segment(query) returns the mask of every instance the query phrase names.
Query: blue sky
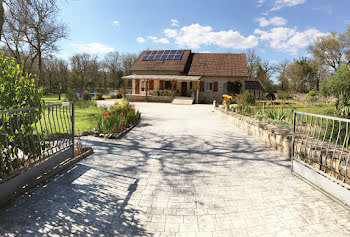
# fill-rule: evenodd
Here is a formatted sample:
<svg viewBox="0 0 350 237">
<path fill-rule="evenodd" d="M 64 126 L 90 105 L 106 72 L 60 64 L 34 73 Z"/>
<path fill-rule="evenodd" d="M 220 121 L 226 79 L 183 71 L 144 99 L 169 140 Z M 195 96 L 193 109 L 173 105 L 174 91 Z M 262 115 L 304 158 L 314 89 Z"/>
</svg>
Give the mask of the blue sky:
<svg viewBox="0 0 350 237">
<path fill-rule="evenodd" d="M 67 59 L 74 54 L 87 52 L 102 57 L 105 53 L 115 50 L 121 53 L 138 53 L 145 49 L 190 49 L 194 52 L 228 52 L 237 53 L 244 52 L 249 48 L 254 48 L 263 59 L 276 63 L 285 59 L 291 59 L 306 55 L 306 48 L 316 36 L 326 34 L 331 31 L 343 32 L 350 23 L 350 0 L 248 0 L 244 1 L 232 0 L 218 0 L 214 1 L 202 0 L 149 0 L 145 1 L 137 0 L 70 0 L 62 3 L 60 17 L 70 28 L 70 39 L 59 41 L 60 50 L 57 55 Z"/>
</svg>

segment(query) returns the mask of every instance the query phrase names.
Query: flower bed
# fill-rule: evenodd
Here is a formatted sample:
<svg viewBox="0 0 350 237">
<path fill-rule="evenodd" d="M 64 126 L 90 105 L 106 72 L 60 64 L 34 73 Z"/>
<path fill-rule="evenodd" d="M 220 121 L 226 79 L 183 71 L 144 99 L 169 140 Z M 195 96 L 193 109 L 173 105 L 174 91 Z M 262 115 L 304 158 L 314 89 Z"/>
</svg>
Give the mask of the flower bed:
<svg viewBox="0 0 350 237">
<path fill-rule="evenodd" d="M 106 135 L 109 138 L 114 138 L 119 137 L 120 134 L 136 125 L 140 121 L 141 117 L 141 113 L 135 109 L 134 105 L 130 104 L 127 100 L 123 100 L 119 103 L 115 103 L 110 109 L 105 111 L 102 117 L 98 122 L 97 126 L 98 134 Z"/>
</svg>

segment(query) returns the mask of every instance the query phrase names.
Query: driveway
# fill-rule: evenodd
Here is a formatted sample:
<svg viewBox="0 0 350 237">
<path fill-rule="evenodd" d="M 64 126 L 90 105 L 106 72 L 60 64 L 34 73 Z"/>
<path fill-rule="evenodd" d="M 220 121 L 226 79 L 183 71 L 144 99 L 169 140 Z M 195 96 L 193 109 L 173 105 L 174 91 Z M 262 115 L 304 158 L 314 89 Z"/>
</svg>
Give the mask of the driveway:
<svg viewBox="0 0 350 237">
<path fill-rule="evenodd" d="M 350 211 L 290 173 L 288 158 L 270 149 L 243 133 L 213 113 L 211 105 L 191 105 L 187 106 L 167 104 L 137 103 L 143 114 L 142 122 L 122 139 L 113 141 L 89 137 L 82 142 L 94 148 L 94 154 L 78 163 L 67 172 L 50 180 L 45 186 L 36 187 L 31 194 L 22 196 L 9 208 L 0 212 L 0 235 L 32 235 L 65 236 L 69 235 L 96 236 L 336 236 L 350 236 Z"/>
</svg>

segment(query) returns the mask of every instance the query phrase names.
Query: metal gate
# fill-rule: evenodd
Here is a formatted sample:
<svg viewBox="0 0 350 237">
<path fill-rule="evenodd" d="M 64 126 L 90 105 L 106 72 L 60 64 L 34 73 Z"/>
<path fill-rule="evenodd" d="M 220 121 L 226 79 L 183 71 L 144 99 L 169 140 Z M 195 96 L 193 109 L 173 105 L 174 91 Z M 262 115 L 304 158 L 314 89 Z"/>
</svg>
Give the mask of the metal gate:
<svg viewBox="0 0 350 237">
<path fill-rule="evenodd" d="M 4 110 L 0 111 L 0 177 L 0 183 L 3 183 L 24 172 L 29 170 L 38 165 L 46 162 L 57 155 L 62 153 L 67 158 L 74 156 L 74 104 L 70 102 L 50 105 L 39 107 L 25 108 L 9 110 Z"/>
<path fill-rule="evenodd" d="M 350 142 L 350 120 L 346 119 L 295 111 L 293 117 L 293 137 L 291 150 L 292 171 L 303 177 L 331 194 L 341 200 L 350 205 Z"/>
</svg>

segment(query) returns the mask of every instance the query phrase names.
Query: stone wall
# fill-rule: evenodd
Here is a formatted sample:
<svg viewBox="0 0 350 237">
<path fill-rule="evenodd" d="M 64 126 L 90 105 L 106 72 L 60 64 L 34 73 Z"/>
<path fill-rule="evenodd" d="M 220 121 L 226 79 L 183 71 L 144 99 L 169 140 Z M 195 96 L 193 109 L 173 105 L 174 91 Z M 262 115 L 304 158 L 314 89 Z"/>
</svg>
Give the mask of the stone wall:
<svg viewBox="0 0 350 237">
<path fill-rule="evenodd" d="M 218 114 L 237 127 L 250 135 L 263 142 L 268 146 L 273 148 L 281 152 L 290 158 L 291 153 L 292 133 L 288 130 L 284 129 L 253 119 L 249 117 L 245 116 L 229 111 L 224 111 L 224 109 L 214 106 L 214 112 Z"/>
</svg>

